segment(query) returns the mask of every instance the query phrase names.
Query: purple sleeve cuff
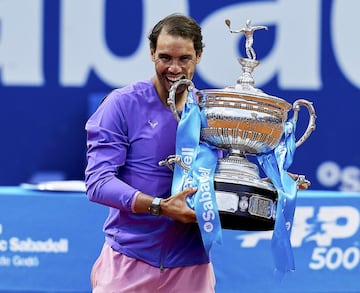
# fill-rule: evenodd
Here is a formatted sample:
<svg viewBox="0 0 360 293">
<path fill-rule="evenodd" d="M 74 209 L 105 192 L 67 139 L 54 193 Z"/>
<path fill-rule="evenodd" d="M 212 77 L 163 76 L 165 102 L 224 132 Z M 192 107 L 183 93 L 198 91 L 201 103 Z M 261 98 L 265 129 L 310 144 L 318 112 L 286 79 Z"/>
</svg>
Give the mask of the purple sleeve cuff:
<svg viewBox="0 0 360 293">
<path fill-rule="evenodd" d="M 135 209 L 135 205 L 136 201 L 137 198 L 140 193 L 140 191 L 137 191 L 132 198 L 131 207 L 131 211 L 134 213 L 136 213 Z"/>
</svg>

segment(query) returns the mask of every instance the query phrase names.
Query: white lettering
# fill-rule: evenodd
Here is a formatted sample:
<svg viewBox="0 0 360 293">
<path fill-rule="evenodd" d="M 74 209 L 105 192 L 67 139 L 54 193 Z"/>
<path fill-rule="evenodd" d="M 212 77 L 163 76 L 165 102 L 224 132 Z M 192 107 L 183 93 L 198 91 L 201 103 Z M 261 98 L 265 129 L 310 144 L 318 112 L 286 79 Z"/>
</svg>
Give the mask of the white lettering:
<svg viewBox="0 0 360 293">
<path fill-rule="evenodd" d="M 360 191 L 360 170 L 358 167 L 352 166 L 348 166 L 343 169 L 342 175 L 341 180 L 342 178 L 342 184 L 339 188 L 339 190 L 344 191 Z"/>
<path fill-rule="evenodd" d="M 192 163 L 194 153 L 194 149 L 192 148 L 183 148 L 181 149 L 181 153 L 183 160 L 183 162 L 188 166 L 190 166 Z"/>
<path fill-rule="evenodd" d="M 334 53 L 340 69 L 348 79 L 350 81 L 359 88 L 360 86 L 360 78 L 358 72 L 358 68 L 360 68 L 360 59 L 357 54 L 360 50 L 360 45 L 357 38 L 350 35 L 345 31 L 350 31 L 354 26 L 354 20 L 358 18 L 359 0 L 349 0 L 345 1 L 335 0 L 332 5 L 331 28 Z"/>
<path fill-rule="evenodd" d="M 210 191 L 210 183 L 209 181 L 210 169 L 203 168 L 199 168 L 199 170 L 200 176 L 198 177 L 199 183 L 200 181 L 199 188 L 200 193 L 201 191 L 199 202 L 203 204 L 203 208 L 204 212 L 202 214 L 202 219 L 205 221 L 203 225 L 203 228 L 205 232 L 212 232 L 214 228 L 212 221 L 215 219 L 216 215 L 214 211 L 214 207 L 212 201 L 212 195 Z"/>
<path fill-rule="evenodd" d="M 306 240 L 307 241 L 315 240 L 318 246 L 331 246 L 333 239 L 340 239 L 349 237 L 353 236 L 357 232 L 359 228 L 360 218 L 357 208 L 349 206 L 324 206 L 319 209 L 317 216 L 317 220 L 321 223 L 321 228 L 319 232 L 313 235 L 309 235 Z"/>
<path fill-rule="evenodd" d="M 339 181 L 341 171 L 339 167 L 336 163 L 329 161 L 322 163 L 319 167 L 317 171 L 317 177 L 320 183 L 327 187 L 331 187 L 337 184 Z"/>
<path fill-rule="evenodd" d="M 45 241 L 35 241 L 30 238 L 25 239 L 27 240 L 22 240 L 16 237 L 12 237 L 9 241 L 10 247 L 10 251 L 15 252 L 33 252 L 56 253 L 67 253 L 69 249 L 68 246 L 68 240 L 63 238 L 58 241 L 54 241 L 54 240 L 50 238 Z"/>
<path fill-rule="evenodd" d="M 339 184 L 338 188 L 340 191 L 351 192 L 360 192 L 360 168 L 356 166 L 347 166 L 342 169 L 340 167 L 337 163 L 330 161 L 325 161 L 318 167 L 317 172 L 317 177 L 319 182 L 324 186 L 333 188 Z"/>
<path fill-rule="evenodd" d="M 40 264 L 38 257 L 22 257 L 18 255 L 14 255 L 12 259 L 12 262 L 15 267 L 35 267 L 39 266 L 39 262 Z"/>
<path fill-rule="evenodd" d="M 0 43 L 0 65 L 1 79 L 4 85 L 29 85 L 40 86 L 44 84 L 43 63 L 43 31 L 44 25 L 42 21 L 44 18 L 42 13 L 44 4 L 42 0 L 30 0 L 26 1 L 18 0 L 4 0 L 0 2 L 0 22 L 1 26 Z"/>
<path fill-rule="evenodd" d="M 313 251 L 310 263 L 309 264 L 309 268 L 313 270 L 320 270 L 326 268 L 332 270 L 338 269 L 342 267 L 348 270 L 351 270 L 357 267 L 360 261 L 360 251 L 358 247 L 350 247 L 345 249 L 338 247 L 333 247 L 329 248 L 325 247 L 316 247 Z"/>
<path fill-rule="evenodd" d="M 7 251 L 8 247 L 8 242 L 5 240 L 0 240 L 0 252 L 4 252 Z"/>
<path fill-rule="evenodd" d="M 317 214 L 315 214 L 315 208 L 311 206 L 301 206 L 296 208 L 294 220 L 294 226 L 292 230 L 291 239 L 292 247 L 299 247 L 305 242 L 315 242 L 317 246 L 321 246 L 326 247 L 331 246 L 334 240 L 349 238 L 355 235 L 359 229 L 360 217 L 360 213 L 356 207 L 348 206 L 321 206 L 318 210 Z M 251 232 L 242 234 L 236 237 L 241 241 L 241 247 L 256 247 L 261 240 L 271 240 L 273 231 L 263 231 L 259 232 Z"/>
<path fill-rule="evenodd" d="M 8 257 L 4 256 L 0 256 L 0 267 L 9 267 L 11 264 L 11 259 Z"/>
<path fill-rule="evenodd" d="M 300 247 L 303 243 L 307 236 L 313 232 L 314 228 L 309 222 L 308 224 L 308 220 L 314 217 L 314 207 L 306 207 L 302 206 L 296 208 L 295 213 L 293 224 L 293 228 L 291 236 L 291 243 L 293 247 Z"/>
<path fill-rule="evenodd" d="M 214 228 L 212 223 L 210 222 L 205 222 L 203 226 L 204 227 L 204 231 L 208 233 L 212 232 Z"/>
<path fill-rule="evenodd" d="M 322 88 L 321 73 L 321 13 L 321 0 L 292 1 L 286 0 L 270 2 L 255 1 L 224 6 L 211 13 L 201 22 L 206 46 L 202 61 L 198 67 L 198 73 L 206 83 L 221 87 L 234 83 L 241 71 L 240 65 L 235 61 L 238 56 L 240 34 L 234 35 L 229 33 L 224 23 L 225 18 L 230 18 L 234 26 L 241 28 L 250 15 L 254 25 L 259 24 L 274 27 L 274 41 L 268 54 L 261 59 L 261 67 L 256 72 L 256 81 L 260 86 L 277 76 L 280 89 L 318 89 Z M 161 17 L 174 11 L 189 14 L 189 1 L 183 0 L 172 2 L 165 2 L 161 0 L 143 0 L 143 13 L 140 32 L 139 43 L 135 52 L 128 56 L 119 56 L 113 53 L 106 43 L 106 0 L 61 0 L 59 16 L 59 84 L 63 86 L 83 86 L 87 82 L 90 72 L 95 72 L 102 81 L 112 86 L 129 83 L 140 78 L 147 78 L 152 75 L 153 69 L 149 60 L 149 48 L 146 36 L 150 29 Z M 1 40 L 0 45 L 0 62 L 1 80 L 4 85 L 24 85 L 41 86 L 45 84 L 44 65 L 45 52 L 44 29 L 47 25 L 43 13 L 45 5 L 43 0 L 2 0 L 0 5 Z M 360 61 L 357 57 L 360 45 L 352 35 L 352 21 L 356 16 L 360 2 L 356 0 L 341 1 L 334 0 L 330 24 L 332 47 L 340 69 L 351 83 L 360 88 L 360 78 L 357 72 L 360 65 Z M 254 47 L 261 46 L 262 36 L 270 32 L 258 31 L 259 37 L 255 39 Z M 118 33 L 121 39 L 121 30 L 132 27 L 108 28 L 113 33 Z M 293 21 L 306 15 L 306 21 Z M 218 60 L 218 53 L 222 51 L 220 64 Z M 141 72 L 132 69 L 142 67 Z"/>
<path fill-rule="evenodd" d="M 207 210 L 207 211 L 203 213 L 203 219 L 206 221 L 210 221 L 215 219 L 215 212 L 212 210 Z"/>
<path fill-rule="evenodd" d="M 206 202 L 210 200 L 211 200 L 211 193 L 209 192 L 204 192 L 204 184 L 201 184 L 200 187 L 200 191 L 202 191 L 199 201 L 200 203 L 201 201 L 201 203 L 205 201 Z"/>
</svg>

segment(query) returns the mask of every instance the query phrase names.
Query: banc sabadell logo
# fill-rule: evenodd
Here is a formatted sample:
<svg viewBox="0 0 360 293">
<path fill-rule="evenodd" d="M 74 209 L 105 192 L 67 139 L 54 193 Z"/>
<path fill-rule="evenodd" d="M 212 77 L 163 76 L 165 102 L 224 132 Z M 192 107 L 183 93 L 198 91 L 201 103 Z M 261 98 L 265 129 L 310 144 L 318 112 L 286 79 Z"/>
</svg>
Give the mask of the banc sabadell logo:
<svg viewBox="0 0 360 293">
<path fill-rule="evenodd" d="M 198 67 L 197 75 L 204 83 L 217 87 L 223 87 L 239 75 L 239 65 L 234 61 L 238 56 L 238 38 L 225 31 L 224 19 L 245 20 L 250 16 L 259 24 L 268 24 L 277 28 L 277 34 L 270 52 L 261 61 L 261 70 L 256 72 L 256 85 L 260 87 L 276 77 L 279 90 L 288 90 L 321 91 L 323 86 L 321 66 L 322 58 L 322 16 L 323 0 L 301 0 L 297 1 L 279 0 L 275 1 L 235 1 L 217 7 L 200 20 L 206 46 L 202 61 Z M 111 87 L 119 85 L 119 80 L 124 85 L 142 78 L 147 78 L 153 74 L 153 67 L 149 59 L 148 43 L 146 38 L 141 38 L 160 18 L 175 11 L 191 15 L 191 11 L 200 10 L 203 3 L 181 0 L 174 1 L 154 0 L 141 0 L 142 19 L 134 29 L 138 35 L 139 43 L 131 54 L 120 56 L 111 51 L 104 37 L 105 32 L 106 0 L 59 0 L 58 22 L 58 39 L 57 82 L 59 87 L 85 87 L 91 73 L 95 73 L 100 80 Z M 46 85 L 47 70 L 55 70 L 45 64 L 45 54 L 44 50 L 46 25 L 45 20 L 46 7 L 44 0 L 28 0 L 23 2 L 21 11 L 16 1 L 4 0 L 0 2 L 0 82 L 3 87 L 25 86 L 38 88 Z M 357 13 L 360 9 L 360 0 L 332 0 L 329 25 L 331 32 L 330 45 L 327 49 L 332 51 L 336 63 L 343 78 L 355 88 L 360 88 L 360 63 L 358 38 L 354 37 L 354 20 L 358 19 Z M 360 168 L 356 166 L 342 166 L 337 161 L 324 161 L 319 164 L 316 175 L 319 183 L 326 188 L 337 188 L 343 191 L 360 191 Z M 116 30 L 121 39 L 121 30 L 126 28 L 122 27 Z M 142 68 L 142 70 L 124 70 L 124 68 Z M 222 53 L 224 48 L 228 49 L 226 54 Z"/>
</svg>

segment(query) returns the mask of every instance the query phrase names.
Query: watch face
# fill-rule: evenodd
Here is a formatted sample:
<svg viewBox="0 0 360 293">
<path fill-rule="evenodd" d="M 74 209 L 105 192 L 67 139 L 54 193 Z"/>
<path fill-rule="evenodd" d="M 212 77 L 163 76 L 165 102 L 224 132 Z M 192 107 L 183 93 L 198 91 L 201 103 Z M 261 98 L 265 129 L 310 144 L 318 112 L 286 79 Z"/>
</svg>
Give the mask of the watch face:
<svg viewBox="0 0 360 293">
<path fill-rule="evenodd" d="M 161 211 L 160 205 L 161 199 L 159 198 L 154 198 L 154 199 L 151 205 L 150 206 L 149 211 L 151 215 L 159 216 Z"/>
<path fill-rule="evenodd" d="M 158 216 L 160 213 L 160 207 L 158 206 L 151 206 L 150 210 L 150 214 Z"/>
</svg>

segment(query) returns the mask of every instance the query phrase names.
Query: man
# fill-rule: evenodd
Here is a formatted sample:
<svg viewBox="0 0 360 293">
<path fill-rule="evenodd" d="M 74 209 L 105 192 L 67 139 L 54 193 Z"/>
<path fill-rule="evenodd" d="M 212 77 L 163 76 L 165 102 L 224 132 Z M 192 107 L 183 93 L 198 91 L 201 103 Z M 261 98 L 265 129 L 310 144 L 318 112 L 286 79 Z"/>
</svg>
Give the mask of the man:
<svg viewBox="0 0 360 293">
<path fill-rule="evenodd" d="M 109 214 L 104 225 L 106 240 L 101 253 L 93 267 L 91 277 L 93 292 L 138 292 L 214 292 L 215 281 L 213 269 L 203 245 L 194 211 L 187 206 L 186 198 L 195 192 L 197 188 L 190 188 L 170 197 L 172 173 L 166 166 L 159 166 L 158 162 L 175 153 L 175 142 L 177 122 L 167 104 L 167 100 L 172 84 L 181 79 L 192 79 L 197 65 L 201 59 L 203 47 L 201 29 L 192 18 L 174 13 L 158 22 L 149 35 L 151 59 L 155 66 L 155 75 L 149 80 L 140 81 L 111 92 L 88 121 L 86 127 L 88 138 L 88 164 L 86 170 L 87 195 L 90 200 L 109 207 Z M 179 87 L 176 94 L 176 107 L 178 111 L 182 110 L 186 101 L 187 91 L 185 87 Z"/>
</svg>

